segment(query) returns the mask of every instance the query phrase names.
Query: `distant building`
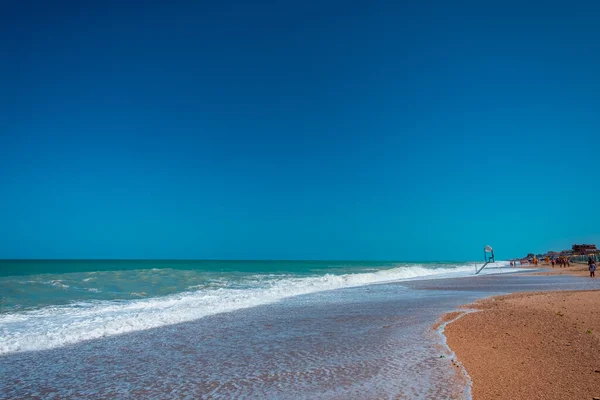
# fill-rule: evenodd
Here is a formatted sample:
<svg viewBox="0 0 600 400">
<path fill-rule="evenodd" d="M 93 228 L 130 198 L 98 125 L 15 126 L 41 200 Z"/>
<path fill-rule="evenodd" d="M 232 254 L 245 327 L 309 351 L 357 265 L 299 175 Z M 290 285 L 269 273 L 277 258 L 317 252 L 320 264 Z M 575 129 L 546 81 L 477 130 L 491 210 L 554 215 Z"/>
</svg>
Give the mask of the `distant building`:
<svg viewBox="0 0 600 400">
<path fill-rule="evenodd" d="M 594 254 L 598 252 L 598 250 L 594 244 L 576 244 L 572 245 L 572 253 L 574 254 L 583 255 L 590 254 Z"/>
</svg>

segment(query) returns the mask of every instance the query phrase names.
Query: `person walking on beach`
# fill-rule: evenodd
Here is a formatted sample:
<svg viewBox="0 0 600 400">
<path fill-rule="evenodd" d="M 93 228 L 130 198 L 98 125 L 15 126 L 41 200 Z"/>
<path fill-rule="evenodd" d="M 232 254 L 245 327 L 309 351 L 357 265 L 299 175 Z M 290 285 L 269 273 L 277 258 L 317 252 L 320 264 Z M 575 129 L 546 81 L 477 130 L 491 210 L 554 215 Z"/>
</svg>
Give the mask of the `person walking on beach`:
<svg viewBox="0 0 600 400">
<path fill-rule="evenodd" d="M 595 268 L 596 270 L 595 260 L 590 256 L 588 259 L 588 268 L 590 273 L 590 277 L 592 278 L 595 277 Z"/>
</svg>

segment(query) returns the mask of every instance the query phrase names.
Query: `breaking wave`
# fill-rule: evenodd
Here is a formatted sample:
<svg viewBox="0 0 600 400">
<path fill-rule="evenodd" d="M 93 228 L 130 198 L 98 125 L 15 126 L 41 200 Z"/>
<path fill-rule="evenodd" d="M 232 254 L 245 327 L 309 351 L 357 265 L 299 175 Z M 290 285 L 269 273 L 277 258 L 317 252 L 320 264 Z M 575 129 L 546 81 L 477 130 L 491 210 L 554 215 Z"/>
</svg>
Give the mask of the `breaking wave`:
<svg viewBox="0 0 600 400">
<path fill-rule="evenodd" d="M 0 314 L 0 354 L 22 351 L 44 350 L 88 340 L 195 320 L 207 316 L 276 302 L 285 298 L 324 291 L 381 283 L 413 279 L 446 278 L 473 275 L 475 264 L 442 268 L 432 268 L 416 265 L 366 272 L 340 275 L 328 274 L 320 276 L 300 277 L 289 275 L 253 275 L 244 288 L 206 287 L 197 289 L 190 287 L 188 291 L 157 297 L 122 300 L 77 302 L 69 305 L 49 306 L 33 310 Z M 55 281 L 51 284 L 62 286 L 63 282 Z M 505 267 L 507 263 L 497 263 L 497 266 Z"/>
</svg>

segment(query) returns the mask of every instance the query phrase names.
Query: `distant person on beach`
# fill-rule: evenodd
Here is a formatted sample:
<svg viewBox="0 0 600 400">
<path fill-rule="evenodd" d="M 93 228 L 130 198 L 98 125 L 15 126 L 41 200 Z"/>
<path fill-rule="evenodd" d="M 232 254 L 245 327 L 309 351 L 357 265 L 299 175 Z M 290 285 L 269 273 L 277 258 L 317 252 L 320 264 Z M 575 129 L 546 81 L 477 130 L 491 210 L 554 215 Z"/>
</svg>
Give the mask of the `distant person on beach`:
<svg viewBox="0 0 600 400">
<path fill-rule="evenodd" d="M 552 258 L 551 262 L 553 269 L 555 266 L 555 260 L 553 259 Z"/>
<path fill-rule="evenodd" d="M 595 260 L 590 256 L 589 255 L 588 262 L 588 268 L 590 272 L 590 277 L 595 277 L 595 268 L 596 270 Z"/>
</svg>

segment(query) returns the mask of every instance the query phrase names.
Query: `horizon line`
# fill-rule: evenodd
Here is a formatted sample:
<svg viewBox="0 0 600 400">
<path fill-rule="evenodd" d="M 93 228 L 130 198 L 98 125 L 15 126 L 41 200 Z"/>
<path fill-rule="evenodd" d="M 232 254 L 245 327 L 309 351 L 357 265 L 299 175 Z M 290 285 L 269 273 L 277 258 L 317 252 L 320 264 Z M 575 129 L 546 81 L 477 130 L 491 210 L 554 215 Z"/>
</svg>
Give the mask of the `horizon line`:
<svg viewBox="0 0 600 400">
<path fill-rule="evenodd" d="M 246 261 L 254 262 L 263 261 L 273 262 L 282 261 L 295 261 L 299 262 L 306 261 L 322 261 L 355 262 L 365 261 L 378 262 L 474 262 L 478 260 L 439 259 L 419 260 L 384 259 L 309 259 L 311 258 L 303 259 L 267 259 L 257 258 L 241 259 L 197 258 L 0 258 L 0 262 L 5 261 L 237 261 L 235 262 Z"/>
</svg>

